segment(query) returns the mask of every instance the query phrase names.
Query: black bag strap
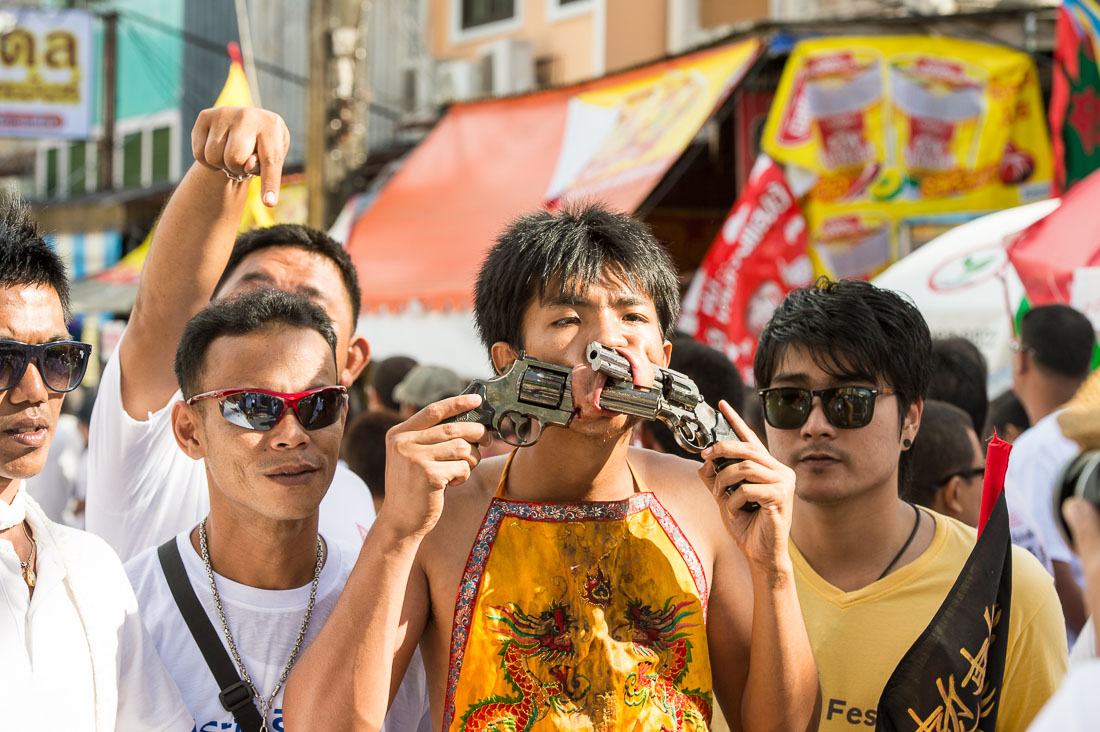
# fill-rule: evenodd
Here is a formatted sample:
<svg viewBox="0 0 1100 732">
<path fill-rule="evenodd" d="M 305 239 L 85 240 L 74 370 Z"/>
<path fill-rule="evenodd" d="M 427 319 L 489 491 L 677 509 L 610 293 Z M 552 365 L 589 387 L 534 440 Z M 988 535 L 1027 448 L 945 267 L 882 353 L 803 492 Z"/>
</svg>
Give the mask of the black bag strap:
<svg viewBox="0 0 1100 732">
<path fill-rule="evenodd" d="M 238 671 L 195 593 L 187 574 L 177 544 L 177 538 L 173 538 L 158 547 L 158 557 L 170 590 L 180 612 L 215 680 L 220 689 L 219 698 L 223 707 L 232 714 L 243 732 L 260 732 L 263 721 L 253 701 L 253 689 L 240 678 Z"/>
</svg>

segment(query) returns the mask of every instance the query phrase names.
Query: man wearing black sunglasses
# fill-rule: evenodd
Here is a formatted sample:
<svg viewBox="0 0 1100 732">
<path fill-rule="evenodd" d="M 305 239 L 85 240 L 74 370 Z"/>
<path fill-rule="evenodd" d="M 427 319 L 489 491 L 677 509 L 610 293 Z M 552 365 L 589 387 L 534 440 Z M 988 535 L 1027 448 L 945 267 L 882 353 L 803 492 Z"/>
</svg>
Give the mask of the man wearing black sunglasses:
<svg viewBox="0 0 1100 732">
<path fill-rule="evenodd" d="M 789 294 L 761 335 L 753 367 L 762 400 L 770 451 L 796 473 L 796 487 L 790 549 L 799 596 L 820 673 L 823 697 L 821 731 L 847 732 L 860 725 L 874 727 L 881 693 L 895 666 L 937 613 L 975 544 L 975 531 L 962 523 L 900 499 L 898 490 L 910 478 L 913 440 L 917 438 L 931 371 L 932 353 L 929 329 L 915 306 L 893 293 L 859 281 L 822 281 Z M 1067 664 L 1061 613 L 1050 577 L 1027 551 L 1012 550 L 1011 615 L 1007 624 L 1008 652 L 998 705 L 997 730 L 1023 730 L 1055 688 Z M 927 688 L 935 688 L 936 678 L 918 680 Z"/>
<path fill-rule="evenodd" d="M 104 369 L 91 426 L 86 526 L 109 541 L 124 560 L 192 526 L 206 511 L 208 503 L 203 462 L 190 460 L 174 443 L 170 422 L 171 404 L 179 398 L 171 364 L 185 323 L 212 298 L 230 297 L 263 285 L 305 295 L 322 307 L 334 323 L 337 339 L 338 384 L 351 385 L 368 361 L 367 341 L 355 334 L 360 298 L 356 273 L 345 250 L 322 232 L 298 225 L 278 225 L 237 235 L 248 194 L 248 175 L 258 172 L 264 204 L 276 205 L 281 172 L 290 138 L 279 115 L 260 109 L 217 108 L 201 112 L 192 133 L 195 162 L 172 196 L 158 223 L 142 273 L 137 299 L 120 345 Z M 356 552 L 374 517 L 373 501 L 363 481 L 340 463 L 320 516 L 327 536 Z"/>
<path fill-rule="evenodd" d="M 68 332 L 69 285 L 61 259 L 44 242 L 24 203 L 6 194 L 0 196 L 0 656 L 5 670 L 0 688 L 0 728 L 7 730 L 191 730 L 193 724 L 140 619 L 136 599 L 116 554 L 98 537 L 53 523 L 25 490 L 23 482 L 43 469 L 65 395 L 77 387 L 84 376 L 91 346 L 73 341 Z"/>
</svg>

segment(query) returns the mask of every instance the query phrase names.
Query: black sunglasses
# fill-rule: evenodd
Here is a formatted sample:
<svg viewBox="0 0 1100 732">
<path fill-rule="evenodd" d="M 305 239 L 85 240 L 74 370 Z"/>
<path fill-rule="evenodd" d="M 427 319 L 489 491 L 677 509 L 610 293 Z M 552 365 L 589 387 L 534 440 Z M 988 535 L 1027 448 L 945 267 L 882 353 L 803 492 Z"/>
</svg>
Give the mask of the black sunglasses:
<svg viewBox="0 0 1100 732">
<path fill-rule="evenodd" d="M 969 481 L 977 477 L 984 476 L 986 466 L 982 466 L 972 467 L 959 470 L 949 474 L 937 482 L 938 487 L 943 485 L 955 477 L 960 477 L 965 480 Z"/>
<path fill-rule="evenodd" d="M 793 387 L 777 387 L 760 390 L 758 394 L 762 398 L 764 417 L 768 424 L 777 429 L 796 429 L 805 424 L 812 411 L 814 397 L 820 397 L 824 413 L 829 423 L 838 428 L 851 429 L 864 427 L 872 421 L 877 396 L 895 395 L 895 390 L 853 386 L 844 386 L 815 390 Z"/>
<path fill-rule="evenodd" d="M 73 341 L 60 341 L 38 344 L 30 344 L 8 340 L 0 340 L 0 391 L 10 390 L 21 381 L 29 364 L 34 362 L 46 387 L 54 392 L 65 393 L 73 390 L 81 383 L 87 367 L 92 345 Z"/>
</svg>

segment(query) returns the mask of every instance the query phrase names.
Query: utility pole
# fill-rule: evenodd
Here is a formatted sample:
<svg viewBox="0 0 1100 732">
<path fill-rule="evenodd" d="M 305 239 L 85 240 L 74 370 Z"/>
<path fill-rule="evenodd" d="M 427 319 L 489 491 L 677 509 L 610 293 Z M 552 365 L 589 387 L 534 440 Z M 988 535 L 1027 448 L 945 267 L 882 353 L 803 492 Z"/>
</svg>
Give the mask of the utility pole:
<svg viewBox="0 0 1100 732">
<path fill-rule="evenodd" d="M 100 16 L 104 23 L 103 76 L 103 104 L 102 137 L 98 150 L 99 168 L 99 190 L 111 190 L 114 186 L 113 168 L 117 89 L 117 34 L 118 12 L 109 12 Z"/>
<path fill-rule="evenodd" d="M 350 171 L 362 164 L 366 147 L 366 106 L 357 102 L 357 89 L 366 86 L 361 71 L 366 52 L 366 33 L 362 31 L 364 6 L 361 0 L 312 0 L 310 6 L 310 73 L 307 118 L 306 169 L 310 226 L 323 229 L 330 225 L 343 185 Z"/>
</svg>

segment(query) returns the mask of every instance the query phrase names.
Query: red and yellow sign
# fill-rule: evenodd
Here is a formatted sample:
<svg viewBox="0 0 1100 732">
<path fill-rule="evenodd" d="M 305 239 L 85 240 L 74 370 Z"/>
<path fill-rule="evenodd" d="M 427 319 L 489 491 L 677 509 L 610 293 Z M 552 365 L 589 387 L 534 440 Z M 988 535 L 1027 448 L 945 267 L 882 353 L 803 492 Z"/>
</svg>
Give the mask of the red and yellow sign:
<svg viewBox="0 0 1100 732">
<path fill-rule="evenodd" d="M 821 39 L 799 43 L 788 61 L 763 136 L 763 149 L 777 161 L 805 170 L 815 179 L 804 202 L 818 269 L 834 276 L 871 276 L 906 252 L 899 252 L 898 228 L 907 219 L 951 212 L 984 212 L 1049 197 L 1052 173 L 1051 154 L 1036 71 L 1032 60 L 1025 54 L 998 46 L 950 39 L 915 36 Z"/>
</svg>

